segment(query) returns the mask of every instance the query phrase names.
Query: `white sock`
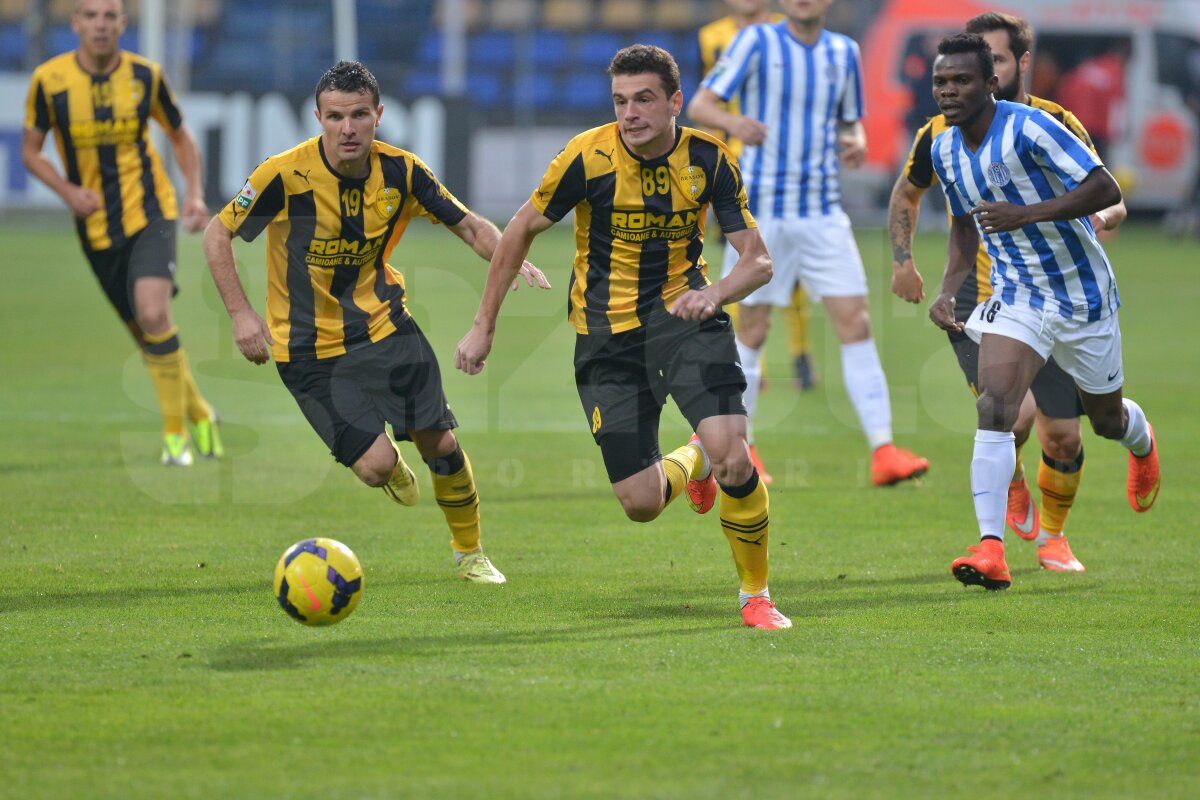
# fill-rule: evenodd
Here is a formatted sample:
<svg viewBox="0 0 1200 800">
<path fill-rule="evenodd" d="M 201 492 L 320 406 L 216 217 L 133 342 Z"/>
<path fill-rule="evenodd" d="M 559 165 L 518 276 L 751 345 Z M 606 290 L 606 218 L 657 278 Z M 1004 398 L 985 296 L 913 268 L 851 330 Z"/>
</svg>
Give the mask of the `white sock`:
<svg viewBox="0 0 1200 800">
<path fill-rule="evenodd" d="M 769 600 L 770 599 L 769 590 L 765 588 L 763 591 L 757 594 L 752 594 L 741 591 L 739 591 L 739 607 L 743 607 L 747 604 L 749 600 L 755 597 L 763 597 Z"/>
<path fill-rule="evenodd" d="M 760 362 L 762 354 L 762 348 L 751 348 L 735 338 L 736 345 L 740 361 L 748 385 L 743 395 L 743 401 L 747 411 L 747 442 L 753 444 L 752 425 L 756 409 L 761 375 Z"/>
<path fill-rule="evenodd" d="M 872 450 L 892 442 L 892 423 L 889 392 L 873 337 L 863 341 L 842 345 L 841 349 L 844 384 Z"/>
<path fill-rule="evenodd" d="M 989 431 L 980 429 L 976 432 L 974 450 L 971 465 L 971 486 L 981 538 L 990 536 L 1002 540 L 1006 523 L 1007 491 L 1015 466 L 1015 438 L 1012 432 Z"/>
<path fill-rule="evenodd" d="M 1125 397 L 1122 402 L 1128 414 L 1128 426 L 1120 443 L 1138 457 L 1143 457 L 1149 454 L 1151 447 L 1151 438 L 1149 428 L 1145 414 L 1138 404 Z"/>
<path fill-rule="evenodd" d="M 1065 534 L 1061 533 L 1057 534 L 1053 534 L 1039 527 L 1039 532 L 1036 538 L 1035 543 L 1037 547 L 1042 547 L 1052 540 L 1060 540 Z"/>
<path fill-rule="evenodd" d="M 476 549 L 466 553 L 461 552 L 457 551 L 453 551 L 453 555 L 457 563 L 461 563 L 462 560 L 468 555 L 472 555 L 481 552 L 481 548 L 476 548 Z"/>
</svg>

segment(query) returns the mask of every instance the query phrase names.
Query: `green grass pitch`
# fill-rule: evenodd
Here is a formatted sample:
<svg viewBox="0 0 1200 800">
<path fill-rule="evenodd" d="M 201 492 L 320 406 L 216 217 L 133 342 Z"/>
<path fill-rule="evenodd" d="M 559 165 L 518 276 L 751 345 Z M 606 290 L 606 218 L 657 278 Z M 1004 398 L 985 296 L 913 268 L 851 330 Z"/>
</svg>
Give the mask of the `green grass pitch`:
<svg viewBox="0 0 1200 800">
<path fill-rule="evenodd" d="M 1165 485 L 1153 512 L 1135 516 L 1124 497 L 1125 451 L 1086 432 L 1087 471 L 1067 531 L 1087 573 L 1067 576 L 1038 570 L 1032 545 L 1010 538 L 1011 591 L 964 590 L 948 566 L 976 538 L 968 478 L 974 408 L 944 338 L 919 310 L 889 296 L 887 240 L 879 229 L 858 232 L 872 284 L 872 317 L 892 392 L 897 442 L 929 456 L 933 467 L 922 484 L 871 489 L 866 448 L 841 385 L 838 347 L 819 308 L 812 323 L 822 384 L 809 394 L 793 391 L 781 321 L 772 342 L 757 433 L 772 472 L 772 595 L 797 627 L 769 635 L 739 626 L 734 568 L 715 516 L 698 519 L 680 502 L 648 526 L 627 522 L 611 494 L 574 390 L 570 362 L 573 336 L 563 317 L 572 243 L 566 225 L 539 239 L 532 255 L 556 286 L 509 295 L 487 371 L 473 378 L 452 371 L 453 347 L 472 321 L 486 266 L 444 231 L 415 224 L 392 259 L 407 275 L 413 312 L 434 343 L 481 494 L 485 547 L 511 582 L 496 589 L 456 581 L 443 520 L 428 490 L 421 506 L 402 510 L 334 464 L 269 365 L 255 368 L 238 355 L 195 237 L 182 237 L 176 318 L 202 388 L 222 412 L 229 458 L 180 470 L 158 467 L 159 422 L 150 384 L 126 335 L 97 289 L 65 221 L 45 231 L 5 227 L 0 400 L 0 795 L 26 798 L 295 797 L 681 798 L 924 797 L 986 793 L 1025 797 L 1185 797 L 1200 787 L 1200 542 L 1196 535 L 1200 450 L 1195 399 L 1200 391 L 1196 275 L 1200 247 L 1131 223 L 1109 247 L 1120 279 L 1127 387 L 1157 426 Z M 284 616 L 270 594 L 272 568 L 286 545 L 315 534 L 344 540 L 365 565 L 365 595 L 354 617 L 332 629 L 305 629 Z M 261 246 L 237 247 L 251 297 L 261 310 L 265 284 Z M 945 238 L 930 234 L 917 242 L 928 290 L 939 281 Z M 688 432 L 672 404 L 661 428 L 666 449 L 684 442 Z M 1028 446 L 1023 460 L 1035 475 L 1038 449 Z"/>
</svg>

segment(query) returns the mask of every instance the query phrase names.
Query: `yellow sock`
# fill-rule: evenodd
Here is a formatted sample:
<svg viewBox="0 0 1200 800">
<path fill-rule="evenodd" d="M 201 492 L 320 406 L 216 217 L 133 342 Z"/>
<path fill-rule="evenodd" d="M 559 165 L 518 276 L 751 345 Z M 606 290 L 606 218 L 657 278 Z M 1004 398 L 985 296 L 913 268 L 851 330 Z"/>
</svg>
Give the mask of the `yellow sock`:
<svg viewBox="0 0 1200 800">
<path fill-rule="evenodd" d="M 426 460 L 431 469 L 435 498 L 445 517 L 452 534 L 451 546 L 455 552 L 468 553 L 480 548 L 481 529 L 478 498 L 470 462 L 465 453 L 460 448 L 448 457 Z"/>
<path fill-rule="evenodd" d="M 185 432 L 184 423 L 185 394 L 183 373 L 186 369 L 185 355 L 180 347 L 176 327 L 172 328 L 160 335 L 144 334 L 145 345 L 142 352 L 145 363 L 156 391 L 162 415 L 165 434 L 181 434 Z"/>
<path fill-rule="evenodd" d="M 746 485 L 739 487 L 720 487 L 719 500 L 719 510 L 721 526 L 729 542 L 739 577 L 741 591 L 747 594 L 759 594 L 767 588 L 768 580 L 769 498 L 766 486 L 755 473 Z"/>
<path fill-rule="evenodd" d="M 1010 482 L 1015 481 L 1024 476 L 1024 469 L 1021 457 L 1021 449 L 1023 445 L 1017 445 L 1015 449 L 1016 455 L 1016 462 L 1013 474 Z"/>
<path fill-rule="evenodd" d="M 789 352 L 794 359 L 810 351 L 810 338 L 809 333 L 811 314 L 811 305 L 809 299 L 802 286 L 797 285 L 796 289 L 793 295 L 791 305 L 783 310 L 789 333 Z"/>
<path fill-rule="evenodd" d="M 182 358 L 181 372 L 183 377 L 185 405 L 186 413 L 189 421 L 193 423 L 213 417 L 211 407 L 201 394 L 195 380 L 185 351 L 180 347 Z"/>
<path fill-rule="evenodd" d="M 703 454 L 699 446 L 694 444 L 688 444 L 664 456 L 662 462 L 668 484 L 664 501 L 664 506 L 683 493 L 687 482 L 699 477 L 703 468 Z"/>
<path fill-rule="evenodd" d="M 1037 483 L 1041 493 L 1040 527 L 1051 535 L 1061 534 L 1077 493 L 1082 474 L 1083 462 L 1083 449 L 1073 462 L 1062 462 L 1049 459 L 1044 453 L 1039 468 Z"/>
</svg>

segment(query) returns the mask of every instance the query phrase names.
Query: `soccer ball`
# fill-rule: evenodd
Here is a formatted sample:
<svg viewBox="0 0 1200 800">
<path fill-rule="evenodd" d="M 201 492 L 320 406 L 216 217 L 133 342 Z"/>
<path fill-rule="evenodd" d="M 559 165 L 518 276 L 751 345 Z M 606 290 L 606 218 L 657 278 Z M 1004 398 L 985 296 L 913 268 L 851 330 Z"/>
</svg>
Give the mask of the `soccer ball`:
<svg viewBox="0 0 1200 800">
<path fill-rule="evenodd" d="M 363 584 L 363 571 L 357 558 L 351 550 L 340 542 L 326 538 L 309 538 L 294 544 L 285 551 L 276 565 L 274 579 L 274 591 L 280 607 L 295 620 L 308 626 L 331 625 L 352 614 L 361 597 Z"/>
</svg>

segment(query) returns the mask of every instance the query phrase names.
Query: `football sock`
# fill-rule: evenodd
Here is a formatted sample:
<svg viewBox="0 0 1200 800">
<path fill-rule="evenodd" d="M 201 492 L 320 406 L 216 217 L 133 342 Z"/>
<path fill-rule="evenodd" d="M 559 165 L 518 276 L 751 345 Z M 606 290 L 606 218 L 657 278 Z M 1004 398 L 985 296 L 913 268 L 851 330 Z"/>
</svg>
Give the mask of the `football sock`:
<svg viewBox="0 0 1200 800">
<path fill-rule="evenodd" d="M 857 414 L 872 451 L 892 441 L 892 424 L 889 391 L 873 338 L 869 338 L 864 341 L 842 345 L 841 349 L 844 385 Z"/>
<path fill-rule="evenodd" d="M 185 351 L 181 347 L 180 351 L 183 356 L 181 370 L 184 388 L 185 407 L 188 420 L 193 423 L 212 418 L 213 414 L 211 407 L 201 394 L 190 368 L 190 364 Z"/>
<path fill-rule="evenodd" d="M 1146 417 L 1139 405 L 1125 397 L 1122 401 L 1128 415 L 1128 424 L 1124 436 L 1119 442 L 1130 451 L 1137 457 L 1145 457 L 1151 451 L 1151 437 Z"/>
<path fill-rule="evenodd" d="M 469 553 L 480 548 L 481 529 L 478 498 L 470 462 L 460 446 L 456 446 L 455 451 L 448 455 L 424 460 L 431 472 L 435 498 L 445 517 L 452 534 L 451 548 L 457 553 Z"/>
<path fill-rule="evenodd" d="M 768 569 L 769 500 L 766 486 L 759 479 L 756 471 L 745 484 L 735 487 L 720 486 L 719 499 L 719 512 L 722 529 L 730 545 L 740 582 L 740 592 L 753 596 L 765 591 L 767 587 Z"/>
<path fill-rule="evenodd" d="M 144 333 L 145 344 L 142 351 L 143 358 L 157 394 L 165 434 L 181 434 L 185 432 L 184 422 L 185 394 L 183 373 L 186 369 L 186 358 L 180 346 L 176 327 L 172 326 L 167 332 L 156 335 Z"/>
<path fill-rule="evenodd" d="M 739 607 L 744 607 L 750 599 L 757 597 L 763 597 L 768 600 L 770 599 L 769 590 L 765 588 L 761 592 L 755 593 L 750 593 L 743 591 L 739 591 Z"/>
<path fill-rule="evenodd" d="M 747 387 L 743 395 L 743 400 L 747 413 L 747 443 L 753 443 L 752 424 L 756 409 L 761 377 L 761 371 L 760 360 L 762 356 L 762 348 L 751 348 L 735 338 L 736 345 L 743 372 L 746 379 Z"/>
<path fill-rule="evenodd" d="M 663 457 L 662 464 L 666 475 L 667 485 L 664 498 L 664 506 L 682 494 L 688 481 L 701 477 L 704 467 L 703 452 L 698 445 L 690 443 L 679 448 Z"/>
<path fill-rule="evenodd" d="M 976 432 L 973 456 L 971 464 L 971 486 L 981 538 L 991 537 L 1003 541 L 1007 502 L 1007 491 L 1015 462 L 1014 435 L 1010 432 L 991 431 L 980 429 Z"/>
<path fill-rule="evenodd" d="M 1053 460 L 1043 453 L 1037 479 L 1037 483 L 1041 493 L 1040 531 L 1050 535 L 1062 534 L 1066 519 L 1075 499 L 1082 474 L 1084 455 L 1082 447 L 1077 457 L 1072 461 L 1067 462 Z"/>
<path fill-rule="evenodd" d="M 809 299 L 802 286 L 798 285 L 793 295 L 791 305 L 784 309 L 783 313 L 787 323 L 789 347 L 789 352 L 793 360 L 809 351 L 810 345 L 810 338 L 809 334 L 811 314 L 811 305 Z"/>
</svg>

